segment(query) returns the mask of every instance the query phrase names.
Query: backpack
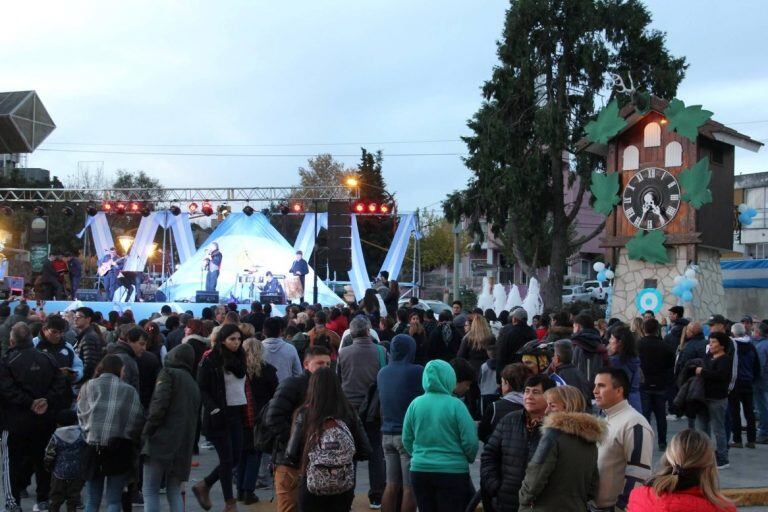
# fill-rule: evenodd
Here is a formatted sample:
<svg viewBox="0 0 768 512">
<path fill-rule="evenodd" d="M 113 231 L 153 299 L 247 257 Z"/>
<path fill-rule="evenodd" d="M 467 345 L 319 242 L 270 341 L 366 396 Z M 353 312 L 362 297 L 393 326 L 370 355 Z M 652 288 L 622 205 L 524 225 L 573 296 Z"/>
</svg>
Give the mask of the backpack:
<svg viewBox="0 0 768 512">
<path fill-rule="evenodd" d="M 340 494 L 355 489 L 355 473 L 354 458 L 356 451 L 355 443 L 352 433 L 344 421 L 330 418 L 324 422 L 322 431 L 317 441 L 308 452 L 308 462 L 306 470 L 306 483 L 308 491 L 315 495 L 324 496 Z"/>
<path fill-rule="evenodd" d="M 253 430 L 253 437 L 254 447 L 263 453 L 271 453 L 274 446 L 275 435 L 265 426 L 266 413 L 270 403 L 269 400 L 260 410 L 256 417 L 255 424 Z"/>
</svg>

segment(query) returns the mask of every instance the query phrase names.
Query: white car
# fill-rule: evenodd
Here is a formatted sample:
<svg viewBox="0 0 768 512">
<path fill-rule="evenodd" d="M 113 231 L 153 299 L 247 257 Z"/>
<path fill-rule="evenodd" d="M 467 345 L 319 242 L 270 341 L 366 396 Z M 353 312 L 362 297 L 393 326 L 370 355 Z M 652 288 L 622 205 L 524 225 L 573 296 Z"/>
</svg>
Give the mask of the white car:
<svg viewBox="0 0 768 512">
<path fill-rule="evenodd" d="M 603 284 L 596 280 L 592 280 L 588 281 L 585 281 L 582 285 L 586 291 L 590 293 L 592 300 L 596 302 L 603 302 L 607 300 L 608 294 L 610 288 L 605 281 Z"/>
<path fill-rule="evenodd" d="M 562 302 L 565 304 L 582 301 L 587 302 L 591 301 L 592 299 L 591 293 L 586 291 L 582 286 L 565 286 L 562 291 Z"/>
</svg>

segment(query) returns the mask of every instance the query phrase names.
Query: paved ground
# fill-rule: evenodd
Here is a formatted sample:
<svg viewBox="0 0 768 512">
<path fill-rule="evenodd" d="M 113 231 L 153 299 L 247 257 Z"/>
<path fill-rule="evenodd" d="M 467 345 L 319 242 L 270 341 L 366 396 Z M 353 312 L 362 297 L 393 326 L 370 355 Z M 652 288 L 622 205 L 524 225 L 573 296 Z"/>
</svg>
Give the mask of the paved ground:
<svg viewBox="0 0 768 512">
<path fill-rule="evenodd" d="M 768 458 L 768 445 L 758 445 L 757 449 L 730 449 L 731 468 L 721 471 L 721 484 L 724 489 L 731 488 L 768 487 L 768 474 L 766 462 Z M 195 461 L 199 462 L 199 466 L 192 469 L 189 486 L 205 477 L 216 464 L 215 450 L 202 449 L 200 457 L 195 457 Z M 353 510 L 358 511 L 369 510 L 366 493 L 368 489 L 368 473 L 366 465 L 362 463 L 358 472 L 358 493 Z M 272 491 L 256 491 L 261 503 L 247 507 L 239 505 L 240 510 L 251 512 L 272 511 L 274 507 L 270 502 Z M 212 511 L 217 512 L 223 509 L 224 504 L 219 484 L 212 491 L 211 495 L 214 505 Z M 685 421 L 669 422 L 670 437 L 687 426 Z M 191 491 L 186 495 L 188 511 L 201 511 Z M 479 457 L 470 467 L 471 475 L 475 485 L 479 485 Z M 738 510 L 768 512 L 768 506 L 762 507 L 745 507 Z M 32 510 L 31 500 L 24 500 L 23 506 L 24 512 Z M 164 511 L 168 511 L 167 504 L 161 495 L 161 502 Z M 655 461 L 660 456 L 660 452 L 656 452 Z"/>
</svg>

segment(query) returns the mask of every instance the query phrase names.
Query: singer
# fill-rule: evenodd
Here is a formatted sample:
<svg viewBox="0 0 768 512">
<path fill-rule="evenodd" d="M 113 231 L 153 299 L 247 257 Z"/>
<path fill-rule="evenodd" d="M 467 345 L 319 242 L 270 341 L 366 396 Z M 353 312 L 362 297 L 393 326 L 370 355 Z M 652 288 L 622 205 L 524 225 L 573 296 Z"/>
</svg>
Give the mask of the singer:
<svg viewBox="0 0 768 512">
<path fill-rule="evenodd" d="M 211 292 L 216 291 L 217 283 L 219 277 L 222 259 L 222 254 L 219 250 L 218 243 L 212 242 L 211 247 L 208 251 L 205 260 L 204 268 L 207 272 L 206 277 L 205 290 Z"/>
</svg>

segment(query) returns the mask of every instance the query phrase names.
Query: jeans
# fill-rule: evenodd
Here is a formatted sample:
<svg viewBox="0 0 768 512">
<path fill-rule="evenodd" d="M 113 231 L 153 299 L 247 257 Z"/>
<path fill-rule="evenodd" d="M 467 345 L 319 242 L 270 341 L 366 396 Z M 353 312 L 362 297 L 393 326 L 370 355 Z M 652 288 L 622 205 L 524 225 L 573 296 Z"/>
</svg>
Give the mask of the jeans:
<svg viewBox="0 0 768 512">
<path fill-rule="evenodd" d="M 241 417 L 241 407 L 226 407 L 226 431 L 222 432 L 208 438 L 215 448 L 220 463 L 205 478 L 206 486 L 211 487 L 220 480 L 224 499 L 229 500 L 233 499 L 233 470 L 238 465 L 240 455 L 242 450 L 243 432 Z"/>
<path fill-rule="evenodd" d="M 165 473 L 165 467 L 161 464 L 154 462 L 149 458 L 144 464 L 143 481 L 143 486 L 144 508 L 145 512 L 158 512 L 161 510 L 160 505 L 159 493 Z M 184 512 L 184 505 L 182 500 L 181 487 L 182 481 L 176 477 L 166 476 L 166 497 L 168 501 L 170 512 Z"/>
<path fill-rule="evenodd" d="M 729 406 L 733 441 L 737 443 L 742 443 L 742 437 L 741 410 L 743 408 L 747 429 L 747 442 L 754 443 L 756 440 L 756 424 L 753 401 L 753 393 L 751 389 L 747 390 L 740 390 L 738 384 L 736 388 L 729 394 Z"/>
<path fill-rule="evenodd" d="M 697 429 L 714 436 L 716 447 L 715 451 L 716 455 L 717 464 L 720 465 L 728 463 L 728 441 L 725 426 L 725 420 L 728 403 L 728 398 L 721 399 L 706 399 L 706 409 L 697 414 L 696 419 L 696 425 Z"/>
<path fill-rule="evenodd" d="M 419 512 L 464 512 L 473 496 L 473 489 L 469 474 L 465 473 L 458 474 L 411 471 L 411 480 L 418 506 Z"/>
<path fill-rule="evenodd" d="M 206 279 L 205 288 L 206 291 L 211 292 L 216 291 L 217 283 L 220 271 L 208 271 L 206 275 Z"/>
<path fill-rule="evenodd" d="M 240 460 L 236 472 L 237 479 L 236 486 L 238 492 L 254 492 L 256 487 L 256 483 L 261 462 L 262 452 L 252 449 L 241 451 Z"/>
<path fill-rule="evenodd" d="M 768 440 L 768 389 L 763 389 L 756 386 L 754 388 L 754 399 L 755 407 L 757 410 L 759 418 L 759 425 L 757 433 L 759 439 L 762 441 Z"/>
<path fill-rule="evenodd" d="M 657 438 L 659 446 L 665 446 L 667 442 L 667 427 L 666 412 L 667 390 L 651 391 L 641 390 L 641 394 L 642 412 L 647 421 L 651 423 L 651 414 L 655 415 L 657 428 Z"/>
<path fill-rule="evenodd" d="M 121 498 L 123 489 L 128 481 L 131 474 L 127 472 L 122 474 L 104 477 L 98 477 L 92 480 L 86 481 L 86 495 L 85 512 L 98 512 L 104 492 L 106 478 L 106 492 L 107 512 L 122 512 L 122 506 Z"/>
<path fill-rule="evenodd" d="M 321 496 L 310 493 L 304 481 L 300 489 L 299 500 L 302 512 L 347 512 L 351 510 L 351 506 L 354 498 L 354 489 L 335 495 L 327 495 Z"/>
<path fill-rule="evenodd" d="M 386 483 L 400 486 L 410 486 L 410 465 L 411 457 L 404 449 L 401 435 L 390 435 L 384 434 L 382 446 L 385 455 L 386 465 Z"/>
<path fill-rule="evenodd" d="M 365 430 L 372 449 L 371 456 L 368 462 L 369 474 L 369 481 L 370 489 L 368 493 L 370 503 L 381 503 L 381 501 L 386 483 L 386 470 L 382 445 L 382 438 L 381 425 L 374 423 L 365 423 Z"/>
</svg>

